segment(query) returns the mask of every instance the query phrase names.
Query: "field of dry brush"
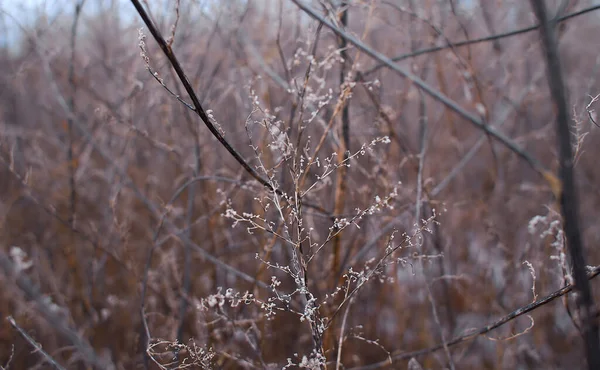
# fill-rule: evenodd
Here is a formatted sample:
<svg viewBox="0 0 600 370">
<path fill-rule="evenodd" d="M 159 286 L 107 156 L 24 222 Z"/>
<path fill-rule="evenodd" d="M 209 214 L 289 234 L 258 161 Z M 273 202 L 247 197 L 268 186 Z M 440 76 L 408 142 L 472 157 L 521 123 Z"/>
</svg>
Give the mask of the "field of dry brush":
<svg viewBox="0 0 600 370">
<path fill-rule="evenodd" d="M 441 369 L 576 369 L 597 363 L 598 330 L 593 295 L 598 293 L 600 226 L 596 218 L 600 205 L 600 127 L 596 117 L 600 88 L 600 12 L 594 1 L 448 0 L 301 0 L 153 1 L 61 0 L 27 8 L 27 22 L 18 16 L 26 8 L 0 4 L 1 25 L 11 35 L 0 51 L 0 369 Z M 561 68 L 553 69 L 552 49 L 557 50 Z"/>
</svg>

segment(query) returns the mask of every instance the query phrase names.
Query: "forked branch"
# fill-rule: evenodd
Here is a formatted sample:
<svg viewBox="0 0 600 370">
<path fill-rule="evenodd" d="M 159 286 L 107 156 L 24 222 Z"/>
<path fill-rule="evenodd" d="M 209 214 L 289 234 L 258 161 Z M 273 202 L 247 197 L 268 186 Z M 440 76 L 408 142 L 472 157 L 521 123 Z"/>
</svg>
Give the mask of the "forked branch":
<svg viewBox="0 0 600 370">
<path fill-rule="evenodd" d="M 153 37 L 159 45 L 172 66 L 190 98 L 195 112 L 201 119 L 206 126 L 213 135 L 227 150 L 244 169 L 255 179 L 271 191 L 276 191 L 269 181 L 260 176 L 248 163 L 227 141 L 215 126 L 210 120 L 206 112 L 201 105 L 198 97 L 177 58 L 171 48 L 138 0 L 131 0 L 138 13 L 148 28 Z"/>
</svg>

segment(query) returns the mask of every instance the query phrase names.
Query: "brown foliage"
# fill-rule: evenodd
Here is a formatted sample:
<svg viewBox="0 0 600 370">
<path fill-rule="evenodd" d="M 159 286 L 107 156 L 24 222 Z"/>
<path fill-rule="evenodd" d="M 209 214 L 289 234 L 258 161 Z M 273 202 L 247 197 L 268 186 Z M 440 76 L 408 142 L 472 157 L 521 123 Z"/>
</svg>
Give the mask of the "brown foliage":
<svg viewBox="0 0 600 370">
<path fill-rule="evenodd" d="M 321 248 L 305 269 L 307 287 L 321 304 L 316 317 L 335 315 L 323 347 L 330 368 L 335 368 L 341 335 L 343 340 L 341 363 L 347 368 L 385 361 L 391 355 L 429 347 L 480 327 L 532 301 L 532 283 L 541 297 L 569 283 L 556 256 L 561 254 L 559 213 L 550 186 L 516 155 L 386 68 L 349 45 L 342 64 L 339 39 L 330 31 L 318 27 L 289 2 L 240 1 L 202 7 L 193 2 L 168 1 L 168 12 L 150 2 L 150 13 L 166 39 L 172 34 L 172 25 L 178 20 L 172 47 L 206 111 L 210 109 L 226 140 L 262 175 L 291 196 L 320 140 L 319 163 L 308 169 L 302 192 L 317 183 L 303 199 L 302 223 L 313 239 L 291 247 L 278 236 L 293 228 L 293 201 L 283 201 L 279 214 L 270 192 L 251 178 L 208 131 L 197 115 L 173 97 L 158 81 L 188 103 L 188 98 L 163 54 L 144 28 L 146 54 L 157 79 L 148 73 L 138 45 L 138 17 L 116 6 L 93 1 L 94 10 L 83 8 L 75 45 L 67 42 L 74 18 L 63 14 L 50 23 L 41 18 L 33 27 L 24 26 L 21 41 L 1 51 L 0 104 L 0 250 L 17 265 L 16 246 L 26 254 L 23 274 L 34 284 L 67 326 L 117 369 L 159 368 L 146 357 L 146 327 L 152 340 L 180 341 L 188 346 L 158 359 L 165 365 L 177 352 L 175 368 L 193 360 L 192 343 L 215 351 L 212 368 L 282 368 L 290 357 L 296 363 L 315 348 L 315 329 L 293 312 L 306 305 L 306 296 L 294 295 L 272 318 L 256 303 L 203 311 L 202 300 L 219 291 L 249 292 L 264 303 L 274 296 L 271 276 L 278 276 L 280 293 L 295 291 L 298 283 L 273 265 L 291 266 L 298 249 L 306 257 L 312 252 L 310 242 L 323 243 L 334 229 L 343 231 Z M 498 129 L 554 172 L 557 168 L 552 105 L 544 80 L 542 54 L 537 31 L 501 39 L 403 58 L 397 63 Z M 430 1 L 348 2 L 348 31 L 390 58 L 433 46 L 532 25 L 527 2 L 466 1 L 459 10 Z M 520 317 L 488 335 L 418 358 L 423 368 L 559 368 L 583 366 L 577 322 L 564 308 L 573 306 L 570 298 L 530 312 L 535 324 L 530 330 L 528 318 Z M 595 42 L 585 36 L 599 32 L 596 12 L 564 22 L 559 45 L 573 109 L 573 140 L 578 150 L 576 168 L 583 234 L 589 264 L 595 264 L 600 233 L 595 217 L 600 201 L 595 150 L 599 139 L 585 107 L 598 92 Z M 64 368 L 84 368 L 85 360 L 75 346 L 37 313 L 41 307 L 19 289 L 14 276 L 4 271 L 0 276 L 0 365 L 13 369 L 33 368 L 44 360 L 4 319 L 10 315 Z M 395 244 L 425 225 L 433 229 L 411 239 L 420 246 L 404 244 L 352 300 L 335 313 L 344 298 L 325 299 L 338 286 L 348 285 L 348 273 L 376 267 L 396 229 Z M 352 155 L 374 139 L 386 136 L 391 139 L 349 159 L 350 166 L 319 181 L 327 157 L 340 166 L 348 146 Z M 397 187 L 397 193 L 384 208 L 357 221 L 358 226 L 333 227 L 335 219 L 348 219 Z M 223 216 L 229 208 L 271 221 L 273 229 L 248 231 L 244 222 L 232 229 L 232 220 Z M 295 150 L 285 156 L 277 146 L 284 132 Z M 446 178 L 477 144 L 480 150 L 445 182 Z M 532 234 L 527 226 L 536 215 L 544 217 Z M 339 71 L 349 73 L 348 90 L 343 92 Z M 423 196 L 419 212 L 414 212 L 420 184 Z M 324 1 L 330 11 L 341 11 L 334 1 Z M 349 124 L 349 143 L 344 142 L 343 123 Z M 423 107 L 426 115 L 425 148 L 420 139 L 424 129 Z M 392 368 L 405 368 L 409 360 L 395 362 Z M 580 1 L 570 12 L 583 8 L 588 2 Z M 423 225 L 435 208 L 435 221 Z M 535 281 L 526 264 L 533 264 Z"/>
</svg>

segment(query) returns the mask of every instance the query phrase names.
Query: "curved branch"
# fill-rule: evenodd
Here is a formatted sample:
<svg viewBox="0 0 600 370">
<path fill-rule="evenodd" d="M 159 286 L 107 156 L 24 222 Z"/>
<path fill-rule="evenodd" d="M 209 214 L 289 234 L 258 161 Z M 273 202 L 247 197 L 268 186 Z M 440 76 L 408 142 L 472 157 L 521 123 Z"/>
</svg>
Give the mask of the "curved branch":
<svg viewBox="0 0 600 370">
<path fill-rule="evenodd" d="M 227 141 L 219 131 L 210 121 L 208 116 L 202 106 L 191 84 L 178 60 L 172 50 L 150 18 L 138 0 L 131 0 L 138 13 L 148 28 L 153 37 L 160 47 L 171 64 L 184 87 L 191 100 L 194 108 L 194 112 L 198 115 L 209 130 L 213 135 L 227 150 L 244 169 L 256 180 L 271 191 L 276 191 L 269 181 L 260 176 L 246 161 Z"/>
</svg>

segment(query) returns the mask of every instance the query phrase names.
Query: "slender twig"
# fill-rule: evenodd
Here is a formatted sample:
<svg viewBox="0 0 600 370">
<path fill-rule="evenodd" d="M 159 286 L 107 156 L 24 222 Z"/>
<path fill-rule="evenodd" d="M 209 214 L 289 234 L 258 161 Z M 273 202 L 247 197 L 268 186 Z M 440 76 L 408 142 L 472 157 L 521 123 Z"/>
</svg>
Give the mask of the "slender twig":
<svg viewBox="0 0 600 370">
<path fill-rule="evenodd" d="M 109 249 L 102 245 L 93 237 L 83 230 L 76 226 L 72 225 L 65 219 L 60 216 L 53 207 L 45 204 L 35 193 L 35 192 L 25 180 L 24 178 L 15 171 L 9 168 L 11 173 L 25 190 L 27 194 L 26 197 L 31 200 L 34 204 L 61 224 L 69 229 L 69 231 L 79 236 L 83 240 L 91 244 L 92 248 L 101 250 L 117 264 L 122 267 L 124 271 L 133 276 L 136 276 L 136 272 L 111 249 Z M 0 162 L 3 162 L 8 168 L 10 164 L 0 157 Z M 150 288 L 156 293 L 156 289 Z M 166 242 L 165 240 L 158 244 Z"/>
<path fill-rule="evenodd" d="M 83 361 L 100 369 L 108 369 L 111 365 L 100 359 L 97 355 L 92 347 L 80 335 L 76 330 L 70 328 L 63 318 L 56 313 L 54 308 L 50 307 L 47 301 L 39 290 L 27 276 L 16 271 L 15 267 L 9 257 L 0 251 L 0 269 L 9 280 L 13 279 L 17 285 L 29 300 L 35 302 L 37 311 L 46 321 L 49 324 L 75 347 L 81 355 Z"/>
<path fill-rule="evenodd" d="M 417 176 L 417 192 L 415 208 L 415 223 L 418 224 L 421 219 L 423 192 L 423 176 L 427 149 L 428 123 L 428 119 L 426 107 L 425 97 L 421 92 L 420 96 L 419 109 L 419 145 L 420 149 Z M 428 67 L 424 70 L 427 71 Z"/>
<path fill-rule="evenodd" d="M 160 213 L 157 206 L 147 198 L 129 177 L 125 171 L 117 165 L 111 156 L 101 147 L 95 142 L 93 137 L 87 128 L 79 122 L 74 112 L 70 110 L 65 98 L 61 92 L 57 84 L 48 62 L 40 52 L 39 55 L 43 62 L 42 66 L 47 76 L 58 103 L 68 117 L 72 119 L 76 126 L 84 137 L 90 144 L 107 162 L 111 163 L 116 172 L 124 179 L 124 183 L 132 190 L 137 199 L 139 199 L 156 218 L 160 220 Z M 168 220 L 167 225 L 172 233 L 177 234 L 178 238 L 184 243 L 189 243 L 194 249 L 208 261 L 242 279 L 266 289 L 270 289 L 269 285 L 257 281 L 251 276 L 222 261 L 195 243 L 188 237 L 178 231 L 176 225 L 172 222 Z M 156 246 L 154 244 L 149 253 L 147 261 L 151 261 L 153 251 Z M 146 293 L 146 281 L 144 281 L 142 292 L 142 298 Z M 141 339 L 141 343 L 148 344 L 149 338 Z M 149 268 L 148 262 L 145 269 Z M 144 310 L 142 302 L 142 314 Z"/>
<path fill-rule="evenodd" d="M 303 117 L 305 109 L 305 101 L 304 101 L 310 77 L 313 70 L 313 63 L 309 63 L 306 69 L 304 76 L 303 84 L 299 94 L 297 100 L 293 105 L 290 114 L 290 136 L 292 139 L 296 133 L 296 148 L 300 148 L 303 135 L 308 125 L 303 125 Z M 320 23 L 317 27 L 311 49 L 311 55 L 314 60 L 324 24 Z M 298 106 L 300 106 L 300 112 L 297 125 L 294 125 L 294 118 Z M 302 151 L 298 151 L 294 163 L 296 167 L 299 162 L 299 157 Z M 297 172 L 297 168 L 292 169 Z M 304 170 L 308 172 L 308 168 Z M 315 152 L 314 156 L 316 156 Z"/>
<path fill-rule="evenodd" d="M 247 49 L 251 57 L 259 64 L 261 68 L 264 72 L 269 77 L 280 87 L 285 91 L 288 91 L 290 88 L 289 84 L 289 80 L 286 80 L 277 74 L 277 72 L 271 67 L 268 64 L 264 59 L 260 52 L 250 39 L 247 34 L 241 32 L 237 34 L 239 40 L 239 44 Z"/>
<path fill-rule="evenodd" d="M 230 30 L 228 34 L 222 36 L 226 41 L 220 50 L 229 50 L 233 49 L 231 45 L 234 39 L 233 35 L 239 35 L 239 30 L 243 22 L 251 7 L 249 2 L 247 2 L 245 7 L 241 14 L 233 23 L 237 25 L 234 29 Z M 226 58 L 226 54 L 224 54 L 211 70 L 207 81 L 202 90 L 204 91 L 201 102 L 205 102 L 209 96 L 209 92 L 214 81 L 217 80 L 218 73 L 223 65 Z M 210 36 L 213 37 L 216 33 L 221 34 L 221 30 L 218 24 L 221 14 L 220 10 L 215 26 L 215 32 Z M 204 53 L 202 61 L 204 62 L 214 55 L 206 49 Z M 197 79 L 201 75 L 205 65 L 199 65 L 196 73 Z M 208 43 L 210 47 L 210 39 Z M 236 52 L 237 48 L 233 51 Z"/>
<path fill-rule="evenodd" d="M 456 368 L 447 344 L 446 341 L 446 336 L 440 322 L 437 305 L 436 301 L 431 290 L 430 282 L 426 282 L 427 290 L 427 295 L 428 299 L 436 326 L 439 331 L 440 336 L 443 344 L 443 349 L 448 361 L 448 363 L 450 370 L 454 370 Z"/>
<path fill-rule="evenodd" d="M 574 289 L 574 284 L 570 284 L 538 300 L 517 309 L 488 325 L 479 329 L 473 330 L 464 335 L 456 337 L 445 343 L 441 343 L 431 347 L 415 351 L 398 353 L 392 356 L 394 361 L 404 360 L 429 354 L 442 349 L 446 346 L 450 347 L 467 341 L 489 332 L 503 325 L 552 301 L 570 292 Z M 383 361 L 370 365 L 352 368 L 352 370 L 371 370 L 383 368 L 389 365 L 389 361 Z M 594 267 L 587 275 L 587 279 L 593 279 L 600 275 L 600 267 Z"/>
<path fill-rule="evenodd" d="M 171 29 L 171 34 L 167 42 L 168 47 L 171 48 L 175 40 L 175 36 L 178 24 L 180 17 L 180 0 L 176 0 L 175 5 L 175 11 L 176 17 Z"/>
<path fill-rule="evenodd" d="M 182 339 L 185 321 L 185 315 L 188 308 L 187 298 L 190 294 L 191 284 L 192 249 L 192 247 L 188 242 L 184 246 L 184 263 L 182 287 L 182 295 L 180 301 L 179 323 L 176 337 L 178 342 L 182 343 Z M 196 193 L 198 188 L 197 183 L 189 185 L 188 194 L 188 198 L 187 213 L 185 223 L 185 227 L 188 229 L 184 235 L 188 238 L 191 238 L 191 229 L 192 219 L 196 211 L 195 203 L 196 201 Z M 195 163 L 193 173 L 196 178 L 201 170 L 202 164 L 201 159 L 199 135 L 197 133 L 194 137 L 194 151 Z"/>
<path fill-rule="evenodd" d="M 433 98 L 457 113 L 478 128 L 489 134 L 528 163 L 532 168 L 551 184 L 555 183 L 555 176 L 549 171 L 535 158 L 529 153 L 518 146 L 513 140 L 486 124 L 445 95 L 435 89 L 413 74 L 405 70 L 396 64 L 389 58 L 373 49 L 355 37 L 342 30 L 300 0 L 290 0 L 293 2 L 306 13 L 326 26 L 339 36 L 343 38 L 373 58 L 383 63 L 399 75 L 408 79 Z"/>
<path fill-rule="evenodd" d="M 557 195 L 560 202 L 568 248 L 573 268 L 573 272 L 577 293 L 577 304 L 585 343 L 588 366 L 590 370 L 600 368 L 600 347 L 599 326 L 595 318 L 596 312 L 594 301 L 586 274 L 586 264 L 582 237 L 579 222 L 578 200 L 573 167 L 574 163 L 569 122 L 569 107 L 567 94 L 562 75 L 561 63 L 556 40 L 555 22 L 550 22 L 544 0 L 531 0 L 532 6 L 541 25 L 540 29 L 546 57 L 548 81 L 557 114 L 556 132 L 559 150 L 560 176 L 562 184 L 562 191 Z"/>
<path fill-rule="evenodd" d="M 419 91 L 419 114 L 418 118 L 419 124 L 419 152 L 417 176 L 417 192 L 415 206 L 415 225 L 419 225 L 424 211 L 423 196 L 423 179 L 425 167 L 425 162 L 428 146 L 427 142 L 429 133 L 429 118 L 427 114 L 426 96 L 423 91 Z M 440 321 L 436 301 L 431 289 L 431 283 L 423 265 L 423 261 L 419 259 L 418 263 L 420 267 L 419 269 L 427 288 L 427 297 L 429 301 L 435 324 L 439 332 L 442 342 L 446 343 L 446 337 Z M 451 370 L 455 370 L 454 362 L 447 346 L 445 346 L 444 351 L 448 360 L 448 364 Z M 426 63 L 422 72 L 421 78 L 425 79 L 429 72 L 430 68 L 430 63 Z M 411 0 L 410 3 L 412 14 L 416 14 L 415 3 Z M 411 39 L 416 40 L 414 28 L 410 27 Z M 442 32 L 435 27 L 426 22 L 440 35 L 445 37 Z M 411 47 L 414 51 L 415 46 L 415 42 L 411 40 Z"/>
<path fill-rule="evenodd" d="M 68 102 L 70 109 L 75 112 L 75 98 L 77 91 L 77 86 L 74 69 L 75 61 L 75 52 L 76 48 L 77 32 L 81 11 L 86 0 L 80 0 L 75 6 L 75 12 L 71 32 L 71 56 L 68 71 L 68 79 L 71 89 L 71 93 L 69 97 Z M 75 177 L 76 167 L 73 151 L 74 144 L 73 125 L 73 121 L 68 118 L 67 123 L 68 142 L 67 155 L 69 173 L 70 195 L 70 212 L 68 221 L 72 225 L 75 219 L 76 205 L 76 181 Z"/>
<path fill-rule="evenodd" d="M 191 284 L 192 247 L 189 243 L 185 243 L 183 249 L 183 272 L 180 302 L 179 322 L 177 328 L 176 339 L 179 344 L 183 342 L 183 333 L 185 322 L 185 315 L 188 308 L 188 300 Z M 192 118 L 188 110 L 184 109 L 183 113 L 187 123 L 188 129 L 194 140 L 194 160 L 193 177 L 198 178 L 202 166 L 201 155 L 200 139 L 198 127 L 194 123 Z M 183 233 L 187 238 L 191 238 L 192 219 L 195 212 L 196 193 L 198 182 L 192 182 L 187 186 L 188 192 L 187 203 L 187 213 L 184 224 L 185 229 Z M 176 19 L 169 45 L 170 48 L 174 38 L 176 26 L 179 19 L 179 0 L 176 5 Z M 176 85 L 178 95 L 182 95 L 180 86 Z M 158 231 L 154 239 L 155 243 L 158 236 Z M 175 198 L 171 199 L 170 203 L 171 205 Z M 178 349 L 175 356 L 178 357 Z M 177 195 L 182 193 L 178 191 Z"/>
<path fill-rule="evenodd" d="M 447 44 L 451 45 L 451 50 L 459 64 L 464 70 L 465 75 L 472 76 L 468 79 L 464 78 L 467 85 L 472 85 L 477 94 L 476 101 L 480 104 L 485 107 L 483 98 L 482 85 L 477 75 L 473 72 L 474 68 L 472 64 L 472 55 L 470 47 L 467 50 L 467 59 L 465 60 L 458 51 L 458 49 L 453 47 L 451 42 L 442 29 L 434 24 L 428 19 L 420 15 L 414 11 L 409 11 L 396 4 L 384 1 L 383 3 L 390 6 L 419 20 L 427 25 L 440 37 L 444 39 Z M 467 30 L 463 23 L 458 16 L 453 2 L 449 1 L 452 12 L 455 16 L 466 39 L 469 40 L 469 35 Z M 497 156 L 493 145 L 493 141 L 489 133 L 485 133 L 490 145 L 490 149 L 495 162 L 494 171 L 497 172 Z M 485 113 L 480 115 L 482 123 L 487 124 L 489 109 L 484 109 Z M 446 93 L 444 88 L 445 84 L 441 83 L 441 92 Z M 415 40 L 416 36 L 411 36 L 411 40 Z M 415 50 L 414 46 L 411 50 Z"/>
<path fill-rule="evenodd" d="M 14 345 L 15 344 L 11 345 L 11 353 L 7 361 L 4 365 L 5 366 L 0 365 L 0 370 L 8 370 L 14 357 L 15 351 Z"/>
<path fill-rule="evenodd" d="M 172 66 L 190 98 L 195 112 L 201 119 L 206 126 L 213 135 L 226 149 L 245 170 L 255 179 L 271 191 L 276 191 L 268 181 L 260 176 L 232 146 L 227 141 L 211 121 L 209 117 L 201 105 L 199 100 L 179 61 L 168 44 L 143 7 L 138 0 L 131 0 L 138 13 L 148 28 L 155 40 L 157 42 Z"/>
<path fill-rule="evenodd" d="M 344 313 L 341 325 L 338 343 L 337 353 L 336 360 L 336 370 L 340 370 L 342 365 L 342 353 L 343 345 L 344 341 L 345 331 L 348 315 L 352 306 L 354 299 L 352 299 L 347 306 Z"/>
<path fill-rule="evenodd" d="M 178 60 L 172 50 L 138 0 L 131 0 L 137 11 L 158 44 L 165 54 L 168 59 L 189 96 L 192 101 L 192 106 L 190 106 L 177 95 L 168 90 L 173 95 L 197 114 L 209 130 L 234 158 L 253 178 L 268 189 L 275 192 L 279 195 L 283 195 L 282 189 L 275 189 L 268 180 L 261 177 L 256 170 L 249 165 L 243 158 L 227 141 L 211 121 L 201 104 Z M 157 80 L 165 87 L 166 87 L 159 79 Z M 316 50 L 316 41 L 314 48 Z"/>
<path fill-rule="evenodd" d="M 130 178 L 124 170 L 117 165 L 112 157 L 101 147 L 95 142 L 93 136 L 85 126 L 80 123 L 74 112 L 70 110 L 65 98 L 57 85 L 55 77 L 42 53 L 38 49 L 38 53 L 43 62 L 42 66 L 48 78 L 50 86 L 59 105 L 63 110 L 67 117 L 72 119 L 76 126 L 84 137 L 90 143 L 91 147 L 99 153 L 107 162 L 111 163 L 118 174 L 124 179 L 124 183 L 132 190 L 134 194 L 155 217 L 159 220 L 161 214 L 158 210 L 159 208 L 156 204 L 143 195 L 141 191 Z M 231 273 L 249 282 L 254 283 L 255 279 L 243 272 L 225 263 L 211 254 L 182 234 L 172 222 L 167 222 L 168 229 L 185 243 L 191 243 L 192 247 L 201 254 L 204 258 Z M 259 286 L 269 289 L 269 285 L 259 282 Z"/>
<path fill-rule="evenodd" d="M 32 337 L 28 335 L 26 331 L 17 324 L 12 316 L 8 316 L 7 319 L 11 326 L 17 330 L 25 340 L 35 348 L 35 351 L 41 353 L 44 358 L 50 365 L 59 370 L 66 370 L 63 366 L 57 363 L 56 360 L 51 357 L 47 352 L 43 350 L 42 346 L 38 343 Z"/>
<path fill-rule="evenodd" d="M 343 164 L 349 160 L 350 146 L 350 99 L 346 99 L 342 101 L 343 106 L 341 110 L 341 121 L 342 141 L 337 154 L 339 169 L 336 174 L 336 185 L 334 193 L 334 214 L 343 214 L 346 197 L 348 168 Z M 348 45 L 345 39 L 338 37 L 338 46 L 342 60 L 339 72 L 340 95 L 344 95 L 344 91 L 346 83 L 346 76 L 348 72 L 350 64 L 349 55 L 347 49 Z M 337 234 L 333 241 L 333 258 L 331 262 L 332 289 L 337 283 L 337 274 L 339 270 L 341 245 L 341 234 Z M 346 0 L 342 0 L 339 6 L 339 18 L 340 26 L 345 29 L 348 25 L 348 4 Z"/>
<path fill-rule="evenodd" d="M 445 178 L 441 180 L 431 192 L 430 196 L 435 197 L 441 193 L 446 187 L 464 168 L 475 156 L 484 143 L 488 135 L 483 134 L 471 148 L 463 157 L 452 169 Z M 523 89 L 515 100 L 512 106 L 516 106 L 520 105 L 531 91 L 531 90 L 541 76 L 541 73 L 537 73 L 532 79 L 530 83 Z M 501 111 L 500 118 L 495 120 L 494 127 L 498 128 L 503 125 L 513 110 L 508 107 Z"/>
<path fill-rule="evenodd" d="M 278 29 L 276 38 L 276 42 L 280 59 L 281 59 L 282 66 L 284 69 L 287 84 L 291 81 L 291 73 L 288 67 L 281 42 L 281 36 L 283 20 L 283 11 L 284 3 L 282 0 L 279 4 L 279 18 Z"/>
<path fill-rule="evenodd" d="M 145 307 L 142 303 L 140 310 L 140 315 L 142 322 L 142 326 L 140 338 L 139 340 L 140 346 L 143 346 L 143 361 L 144 369 L 147 370 L 149 367 L 150 361 L 152 357 L 148 352 L 150 346 L 150 342 L 152 337 L 149 328 L 146 316 Z"/>
<path fill-rule="evenodd" d="M 423 49 L 391 58 L 392 61 L 397 62 L 410 58 L 447 49 L 471 45 L 484 42 L 493 41 L 500 39 L 534 31 L 540 27 L 538 25 L 528 27 L 507 32 L 476 39 L 461 41 L 453 43 L 448 42 L 444 45 L 433 47 Z M 563 22 L 569 19 L 594 11 L 600 9 L 600 5 L 595 5 L 567 15 L 558 18 L 556 22 Z M 368 75 L 376 71 L 381 68 L 387 65 L 384 63 L 380 63 L 372 68 L 363 72 L 364 75 Z"/>
<path fill-rule="evenodd" d="M 429 198 L 436 198 L 448 185 L 464 168 L 475 155 L 481 147 L 486 139 L 486 135 L 482 134 L 478 140 L 462 159 L 438 185 L 429 193 Z M 352 265 L 364 258 L 383 236 L 389 234 L 399 222 L 405 219 L 406 214 L 400 214 L 383 227 L 379 229 L 378 233 L 370 239 L 364 246 L 360 248 L 360 251 L 353 256 L 349 264 Z M 513 107 L 521 104 L 529 93 L 531 89 L 535 84 L 540 76 L 536 74 L 528 86 L 523 89 L 515 100 Z M 508 107 L 500 113 L 498 117 L 491 126 L 498 127 L 502 126 L 509 116 L 512 110 Z M 412 211 L 412 206 L 408 209 Z M 341 266 L 346 266 L 346 263 Z"/>
</svg>

